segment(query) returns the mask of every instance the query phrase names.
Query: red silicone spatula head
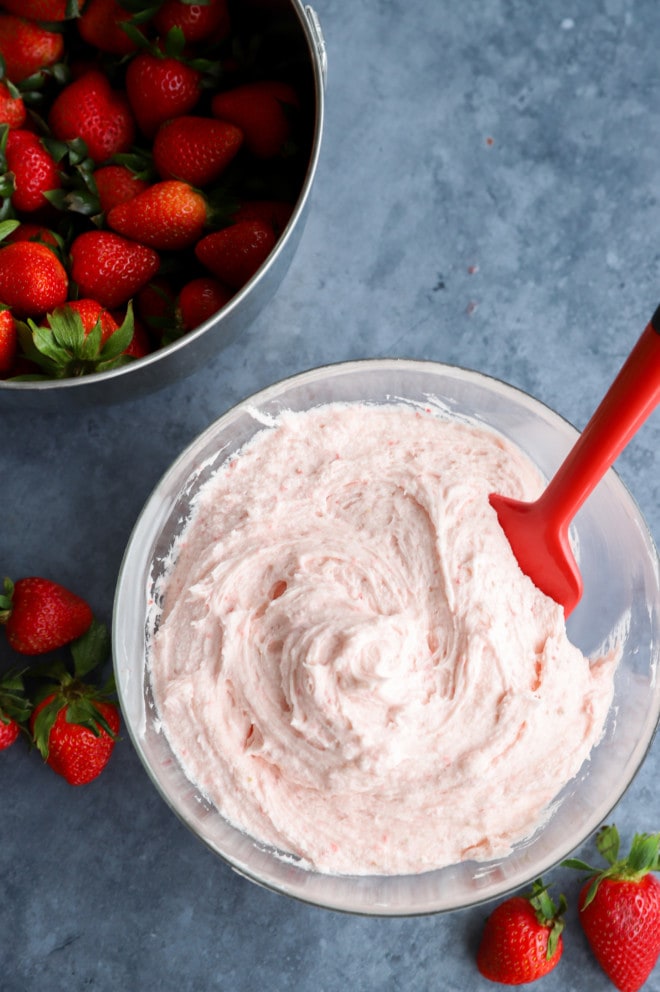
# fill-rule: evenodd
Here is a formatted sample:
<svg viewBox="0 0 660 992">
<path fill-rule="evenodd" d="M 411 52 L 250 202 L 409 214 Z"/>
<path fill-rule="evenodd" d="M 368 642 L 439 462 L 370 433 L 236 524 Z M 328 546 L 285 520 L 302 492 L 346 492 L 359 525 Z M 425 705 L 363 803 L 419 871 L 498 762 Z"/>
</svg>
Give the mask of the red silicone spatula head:
<svg viewBox="0 0 660 992">
<path fill-rule="evenodd" d="M 564 607 L 566 617 L 574 609 L 582 595 L 582 579 L 569 542 L 568 531 L 570 523 L 582 504 L 629 441 L 660 401 L 660 307 L 658 307 L 595 413 L 540 498 L 534 502 L 526 503 L 491 493 L 490 501 L 523 572 L 528 575 L 539 589 Z"/>
<path fill-rule="evenodd" d="M 566 617 L 573 610 L 581 598 L 583 589 L 582 577 L 571 548 L 566 527 L 553 526 L 548 520 L 546 505 L 541 501 L 527 503 L 492 494 L 489 500 L 497 513 L 499 522 L 507 537 L 522 571 L 529 576 L 539 589 L 563 606 Z"/>
</svg>

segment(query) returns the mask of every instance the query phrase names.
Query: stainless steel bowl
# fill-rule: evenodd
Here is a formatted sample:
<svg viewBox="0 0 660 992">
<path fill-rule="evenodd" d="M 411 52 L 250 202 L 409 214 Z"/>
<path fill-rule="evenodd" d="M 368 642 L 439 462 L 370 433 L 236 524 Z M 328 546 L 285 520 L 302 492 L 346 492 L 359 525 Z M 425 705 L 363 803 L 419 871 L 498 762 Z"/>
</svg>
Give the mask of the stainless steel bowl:
<svg viewBox="0 0 660 992">
<path fill-rule="evenodd" d="M 308 213 L 311 192 L 319 158 L 324 119 L 324 93 L 327 65 L 325 45 L 318 17 L 314 9 L 298 0 L 282 0 L 281 7 L 284 12 L 289 8 L 292 23 L 287 27 L 288 44 L 294 46 L 300 63 L 306 69 L 309 107 L 309 155 L 307 169 L 293 212 L 273 251 L 257 272 L 221 311 L 191 332 L 168 345 L 128 365 L 109 371 L 76 378 L 22 382 L 0 380 L 0 409 L 60 411 L 119 401 L 152 392 L 199 369 L 241 334 L 264 308 L 275 293 L 288 269 L 298 245 Z"/>
</svg>

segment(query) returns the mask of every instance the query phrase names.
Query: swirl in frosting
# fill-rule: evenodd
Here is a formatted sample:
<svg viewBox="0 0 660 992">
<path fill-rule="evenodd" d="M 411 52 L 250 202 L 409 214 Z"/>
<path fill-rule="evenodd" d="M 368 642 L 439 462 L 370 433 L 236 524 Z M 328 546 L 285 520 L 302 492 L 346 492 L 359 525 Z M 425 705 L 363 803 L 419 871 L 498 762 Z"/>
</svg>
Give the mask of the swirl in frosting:
<svg viewBox="0 0 660 992">
<path fill-rule="evenodd" d="M 615 657 L 588 660 L 567 638 L 562 610 L 522 574 L 487 499 L 492 490 L 521 499 L 535 498 L 544 483 L 531 461 L 504 437 L 482 426 L 402 404 L 375 406 L 347 402 L 283 414 L 218 469 L 200 491 L 162 583 L 162 610 L 150 646 L 150 678 L 163 731 L 189 778 L 232 824 L 323 873 L 412 874 L 469 859 L 502 857 L 540 825 L 550 803 L 581 766 L 600 737 L 612 697 Z M 548 740 L 561 740 L 562 748 L 548 748 Z"/>
</svg>

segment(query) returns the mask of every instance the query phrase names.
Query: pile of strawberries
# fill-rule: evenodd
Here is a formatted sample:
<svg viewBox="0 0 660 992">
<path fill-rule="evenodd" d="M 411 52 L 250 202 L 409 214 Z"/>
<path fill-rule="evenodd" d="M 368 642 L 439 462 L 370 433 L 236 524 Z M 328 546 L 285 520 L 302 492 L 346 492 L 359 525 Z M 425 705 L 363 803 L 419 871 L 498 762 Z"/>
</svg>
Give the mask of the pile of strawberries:
<svg viewBox="0 0 660 992">
<path fill-rule="evenodd" d="M 16 742 L 22 734 L 38 749 L 46 763 L 72 785 L 86 784 L 98 776 L 110 759 L 121 724 L 112 677 L 101 686 L 95 678 L 108 658 L 110 644 L 107 628 L 96 620 L 87 601 L 60 584 L 38 575 L 13 581 L 6 578 L 0 592 L 0 622 L 11 650 L 24 659 L 28 656 L 40 656 L 40 664 L 12 668 L 0 675 L 0 751 Z M 66 647 L 70 658 L 49 655 Z"/>
<path fill-rule="evenodd" d="M 0 0 L 0 377 L 63 377 L 105 370 L 138 358 L 195 328 L 223 307 L 264 263 L 289 220 L 303 182 L 309 154 L 309 114 L 305 113 L 300 59 L 290 42 L 290 11 L 277 0 L 154 0 L 150 5 L 138 0 Z"/>
</svg>

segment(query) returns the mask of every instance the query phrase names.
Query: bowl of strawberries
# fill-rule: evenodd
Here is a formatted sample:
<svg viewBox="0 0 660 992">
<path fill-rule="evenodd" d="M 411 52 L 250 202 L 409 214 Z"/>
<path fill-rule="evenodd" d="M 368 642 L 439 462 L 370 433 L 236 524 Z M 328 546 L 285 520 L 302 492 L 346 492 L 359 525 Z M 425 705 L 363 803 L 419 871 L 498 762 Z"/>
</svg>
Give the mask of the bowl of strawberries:
<svg viewBox="0 0 660 992">
<path fill-rule="evenodd" d="M 137 0 L 1 0 L 0 15 L 0 404 L 52 408 L 117 400 L 161 387 L 202 366 L 239 335 L 265 306 L 283 279 L 302 234 L 319 155 L 323 123 L 325 48 L 315 11 L 298 0 L 207 0 L 202 4 L 166 0 L 147 6 Z"/>
</svg>

